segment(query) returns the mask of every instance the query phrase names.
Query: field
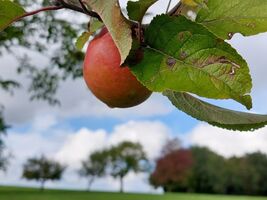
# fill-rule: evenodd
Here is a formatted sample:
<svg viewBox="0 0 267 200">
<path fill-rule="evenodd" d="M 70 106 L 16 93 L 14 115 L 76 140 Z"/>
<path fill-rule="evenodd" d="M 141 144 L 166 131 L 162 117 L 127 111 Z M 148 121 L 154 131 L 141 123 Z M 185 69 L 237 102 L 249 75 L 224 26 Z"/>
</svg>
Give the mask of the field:
<svg viewBox="0 0 267 200">
<path fill-rule="evenodd" d="M 42 192 L 38 191 L 40 190 L 22 188 L 6 187 L 0 187 L 0 200 L 90 200 L 148 200 L 267 200 L 267 197 L 249 197 L 241 196 L 237 197 L 233 196 L 208 195 L 188 194 L 174 194 L 160 195 L 138 194 L 123 194 L 115 193 L 93 192 L 89 192 L 57 190 L 49 190 Z"/>
</svg>

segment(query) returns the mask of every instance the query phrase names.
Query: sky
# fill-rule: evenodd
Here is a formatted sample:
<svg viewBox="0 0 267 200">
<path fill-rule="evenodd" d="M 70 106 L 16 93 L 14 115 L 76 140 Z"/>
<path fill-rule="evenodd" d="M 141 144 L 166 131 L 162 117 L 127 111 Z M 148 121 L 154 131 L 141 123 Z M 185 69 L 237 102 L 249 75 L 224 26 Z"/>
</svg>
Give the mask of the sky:
<svg viewBox="0 0 267 200">
<path fill-rule="evenodd" d="M 87 88 L 83 80 L 68 80 L 61 85 L 56 97 L 61 101 L 61 107 L 51 107 L 45 102 L 30 102 L 27 90 L 28 81 L 25 77 L 16 75 L 16 63 L 13 57 L 5 54 L 0 60 L 0 73 L 3 78 L 15 78 L 23 83 L 23 88 L 17 91 L 12 95 L 0 92 L 1 102 L 5 107 L 5 118 L 12 126 L 4 140 L 8 148 L 8 152 L 12 153 L 13 157 L 10 162 L 10 166 L 7 172 L 0 172 L 0 184 L 11 185 L 38 186 L 37 182 L 30 182 L 21 178 L 23 164 L 27 158 L 43 154 L 68 166 L 67 170 L 62 180 L 58 182 L 48 182 L 47 187 L 79 189 L 86 189 L 86 181 L 77 175 L 81 160 L 85 159 L 90 153 L 119 143 L 126 140 L 141 143 L 150 160 L 155 160 L 159 155 L 162 147 L 168 139 L 178 137 L 184 146 L 196 145 L 208 147 L 219 154 L 226 157 L 243 155 L 250 152 L 260 151 L 267 154 L 267 127 L 254 132 L 242 133 L 220 129 L 198 121 L 175 109 L 168 100 L 160 94 L 153 94 L 149 100 L 137 107 L 126 109 L 110 109 L 94 97 Z M 267 113 L 266 94 L 267 81 L 266 77 L 267 71 L 267 34 L 261 34 L 251 37 L 244 37 L 238 34 L 229 42 L 246 59 L 250 67 L 254 85 L 252 93 L 254 107 L 251 112 Z M 131 192 L 161 192 L 149 186 L 146 174 L 130 174 L 126 177 L 125 190 Z M 93 185 L 91 189 L 115 191 L 119 189 L 119 182 L 109 177 L 98 179 Z M 232 101 L 208 101 L 232 109 L 246 111 L 241 105 Z M 151 12 L 162 12 L 166 11 L 164 0 L 160 0 L 151 10 Z M 38 64 L 47 62 L 44 57 L 32 53 L 33 61 Z M 121 1 L 121 6 L 125 7 L 125 1 Z"/>
</svg>

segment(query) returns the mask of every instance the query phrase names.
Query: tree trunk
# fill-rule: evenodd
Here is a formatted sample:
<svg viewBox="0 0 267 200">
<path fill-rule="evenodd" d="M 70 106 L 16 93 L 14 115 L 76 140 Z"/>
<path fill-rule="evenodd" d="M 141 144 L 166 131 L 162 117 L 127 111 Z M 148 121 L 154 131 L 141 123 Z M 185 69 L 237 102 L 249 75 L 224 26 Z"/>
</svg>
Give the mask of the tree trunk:
<svg viewBox="0 0 267 200">
<path fill-rule="evenodd" d="M 94 178 L 90 178 L 88 181 L 88 186 L 87 191 L 89 192 L 91 189 L 92 184 L 94 180 Z"/>
<path fill-rule="evenodd" d="M 120 180 L 120 193 L 123 193 L 124 192 L 124 188 L 123 177 L 121 175 Z"/>
<path fill-rule="evenodd" d="M 45 185 L 45 180 L 41 180 L 41 184 L 40 189 L 42 191 L 44 191 Z"/>
</svg>

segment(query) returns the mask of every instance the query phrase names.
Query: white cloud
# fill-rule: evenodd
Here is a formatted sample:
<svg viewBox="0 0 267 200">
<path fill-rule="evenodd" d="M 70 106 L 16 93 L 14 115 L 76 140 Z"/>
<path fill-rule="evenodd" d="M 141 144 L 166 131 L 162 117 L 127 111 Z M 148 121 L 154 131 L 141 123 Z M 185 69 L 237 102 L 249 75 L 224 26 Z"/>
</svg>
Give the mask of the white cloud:
<svg viewBox="0 0 267 200">
<path fill-rule="evenodd" d="M 266 53 L 267 49 L 267 33 L 263 33 L 255 36 L 245 37 L 239 34 L 236 34 L 230 42 L 233 47 L 237 49 L 239 53 L 243 56 L 248 63 L 250 67 L 251 74 L 253 78 L 254 90 L 252 90 L 256 93 L 259 93 L 262 89 L 266 88 L 267 84 L 267 80 L 265 76 L 267 69 L 266 67 L 267 61 Z"/>
<path fill-rule="evenodd" d="M 253 82 L 252 96 L 253 98 L 253 111 L 262 113 L 267 112 L 267 108 L 265 100 L 267 97 L 266 89 L 267 85 L 267 81 L 266 77 L 267 71 L 266 64 L 267 66 L 267 59 L 266 55 L 267 49 L 267 33 L 263 33 L 255 36 L 248 37 L 244 37 L 237 33 L 230 42 L 238 51 L 248 63 L 250 70 Z"/>
<path fill-rule="evenodd" d="M 22 170 L 23 162 L 30 157 L 35 156 L 39 156 L 44 154 L 50 157 L 54 156 L 54 152 L 57 152 L 64 137 L 64 135 L 57 131 L 56 131 L 54 135 L 49 135 L 45 133 L 44 134 L 40 134 L 36 132 L 21 133 L 11 132 L 8 135 L 5 139 L 5 143 L 7 146 L 8 151 L 12 154 L 12 158 L 10 159 L 10 163 L 8 167 L 8 172 L 4 173 L 0 173 L 0 184 L 9 184 L 7 185 L 14 184 L 18 185 L 25 184 L 29 183 L 21 179 Z M 36 183 L 30 183 L 29 186 L 34 186 Z M 64 132 L 67 134 L 69 133 Z"/>
<path fill-rule="evenodd" d="M 57 120 L 56 120 L 55 116 L 51 115 L 45 115 L 41 116 L 38 116 L 38 117 L 34 119 L 33 124 L 33 125 L 32 129 L 36 132 L 42 132 L 49 129 L 50 128 L 57 124 Z"/>
<path fill-rule="evenodd" d="M 115 126 L 113 131 L 109 132 L 102 130 L 96 130 L 94 131 L 84 128 L 74 132 L 70 130 L 54 130 L 49 127 L 46 131 L 41 126 L 42 133 L 34 132 L 38 129 L 34 129 L 27 133 L 22 133 L 10 132 L 5 141 L 9 149 L 15 157 L 12 160 L 9 170 L 6 174 L 0 174 L 0 184 L 14 184 L 36 186 L 35 182 L 28 182 L 25 180 L 21 180 L 21 172 L 22 166 L 26 159 L 33 156 L 37 156 L 44 154 L 68 166 L 67 170 L 62 181 L 53 183 L 48 183 L 48 186 L 53 187 L 82 189 L 86 186 L 85 182 L 80 180 L 82 179 L 77 176 L 77 171 L 80 166 L 80 162 L 93 152 L 119 143 L 123 141 L 127 141 L 140 142 L 144 147 L 144 149 L 150 159 L 155 159 L 160 153 L 162 147 L 166 140 L 172 136 L 170 130 L 163 123 L 156 121 L 129 121 L 129 122 Z M 145 180 L 147 179 L 147 175 L 143 174 L 136 175 L 130 174 L 128 175 L 125 180 L 126 191 L 137 191 L 150 192 L 152 189 Z M 108 177 L 95 182 L 93 189 L 103 190 L 103 188 L 110 190 L 118 190 L 118 181 Z M 39 126 L 33 125 L 34 128 Z"/>
<path fill-rule="evenodd" d="M 140 122 L 131 121 L 127 123 L 120 126 L 115 127 L 113 134 L 111 134 L 110 141 L 111 144 L 116 144 L 123 141 L 127 140 L 141 143 L 147 153 L 148 156 L 151 160 L 156 158 L 159 156 L 159 152 L 162 146 L 171 135 L 170 131 L 165 125 L 160 122 L 154 121 L 156 122 L 145 121 L 140 123 Z"/>
<path fill-rule="evenodd" d="M 241 156 L 247 153 L 255 152 L 256 151 L 260 151 L 267 154 L 267 127 L 253 132 L 238 132 L 230 131 L 214 127 L 207 124 L 200 124 L 191 131 L 187 136 L 187 143 L 194 145 L 203 146 L 207 147 L 223 156 L 227 157 L 234 156 Z"/>
<path fill-rule="evenodd" d="M 143 146 L 146 153 L 148 157 L 152 160 L 159 156 L 160 151 L 162 146 L 171 135 L 169 130 L 163 123 L 155 121 L 154 122 L 148 121 L 129 121 L 129 122 L 114 127 L 114 129 L 110 134 L 104 130 L 93 131 L 86 129 L 82 129 L 75 133 L 67 137 L 62 147 L 56 155 L 55 154 L 56 159 L 73 167 L 79 166 L 79 162 L 84 159 L 85 159 L 88 154 L 96 150 L 102 149 L 110 146 L 115 145 L 123 141 L 127 141 L 138 142 Z"/>
<path fill-rule="evenodd" d="M 91 153 L 96 150 L 98 150 L 103 149 L 106 145 L 107 132 L 105 130 L 101 130 L 93 131 L 86 129 L 83 128 L 77 132 L 68 136 L 67 137 L 63 142 L 63 146 L 60 149 L 55 155 L 55 158 L 63 163 L 75 168 L 79 167 L 80 165 L 81 160 L 84 160 Z"/>
</svg>

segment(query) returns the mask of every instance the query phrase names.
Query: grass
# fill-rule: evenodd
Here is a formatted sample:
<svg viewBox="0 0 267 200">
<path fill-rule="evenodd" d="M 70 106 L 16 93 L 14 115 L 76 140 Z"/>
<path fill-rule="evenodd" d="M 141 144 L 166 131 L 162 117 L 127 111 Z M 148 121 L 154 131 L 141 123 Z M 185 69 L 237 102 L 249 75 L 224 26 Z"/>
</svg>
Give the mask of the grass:
<svg viewBox="0 0 267 200">
<path fill-rule="evenodd" d="M 210 195 L 188 194 L 170 194 L 162 195 L 140 194 L 122 194 L 116 193 L 94 192 L 71 191 L 63 190 L 48 190 L 41 192 L 36 189 L 25 188 L 7 187 L 0 187 L 0 200 L 267 200 L 267 197 L 256 197 L 234 196 Z"/>
</svg>

